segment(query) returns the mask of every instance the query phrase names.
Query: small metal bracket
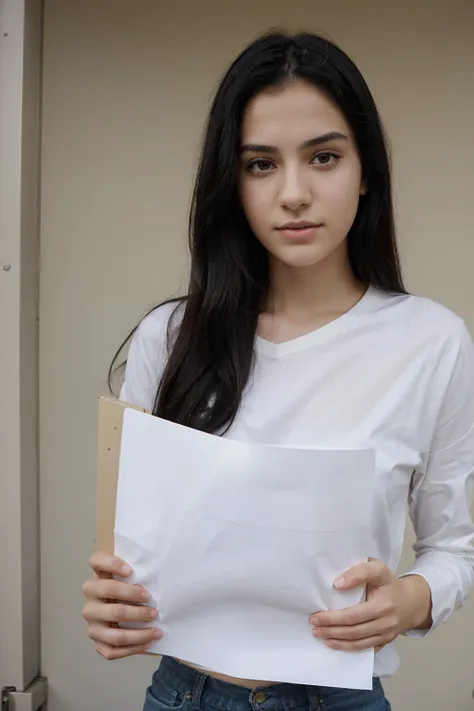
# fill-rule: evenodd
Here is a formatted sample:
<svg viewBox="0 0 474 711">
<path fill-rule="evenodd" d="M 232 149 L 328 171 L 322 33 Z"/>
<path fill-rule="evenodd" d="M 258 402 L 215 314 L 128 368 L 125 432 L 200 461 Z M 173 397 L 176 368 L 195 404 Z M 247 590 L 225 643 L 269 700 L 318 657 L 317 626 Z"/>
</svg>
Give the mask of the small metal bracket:
<svg viewBox="0 0 474 711">
<path fill-rule="evenodd" d="M 16 691 L 16 687 L 12 686 L 6 686 L 1 689 L 1 705 L 0 707 L 1 711 L 9 711 L 10 707 L 9 704 L 10 694 Z"/>
<path fill-rule="evenodd" d="M 17 691 L 15 687 L 3 687 L 1 691 L 1 704 L 0 711 L 37 711 L 46 703 L 47 697 L 47 679 L 42 677 L 37 677 L 27 688 L 24 692 Z"/>
</svg>

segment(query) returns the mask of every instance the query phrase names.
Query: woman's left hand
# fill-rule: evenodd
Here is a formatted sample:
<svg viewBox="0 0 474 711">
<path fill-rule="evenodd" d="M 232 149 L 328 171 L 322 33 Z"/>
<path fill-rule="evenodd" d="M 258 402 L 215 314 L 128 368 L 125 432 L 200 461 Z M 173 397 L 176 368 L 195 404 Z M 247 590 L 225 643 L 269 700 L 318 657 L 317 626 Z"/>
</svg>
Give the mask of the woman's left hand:
<svg viewBox="0 0 474 711">
<path fill-rule="evenodd" d="M 428 629 L 431 625 L 431 591 L 429 585 L 420 575 L 409 575 L 399 579 L 382 561 L 372 559 L 351 568 L 335 581 L 334 585 L 339 590 L 349 590 L 362 585 L 367 585 L 366 601 L 358 605 L 341 610 L 317 612 L 308 619 L 313 626 L 313 635 L 321 640 L 330 648 L 339 650 L 352 651 L 374 648 L 376 652 L 393 640 L 404 631 L 411 629 Z"/>
</svg>

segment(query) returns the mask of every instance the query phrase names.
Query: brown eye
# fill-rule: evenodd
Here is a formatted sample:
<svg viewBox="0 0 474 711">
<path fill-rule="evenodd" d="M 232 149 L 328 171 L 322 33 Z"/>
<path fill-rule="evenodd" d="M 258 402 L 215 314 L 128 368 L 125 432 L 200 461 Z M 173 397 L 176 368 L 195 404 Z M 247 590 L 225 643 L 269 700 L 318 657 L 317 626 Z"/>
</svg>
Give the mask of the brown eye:
<svg viewBox="0 0 474 711">
<path fill-rule="evenodd" d="M 318 162 L 316 164 L 322 167 L 331 166 L 335 165 L 339 161 L 339 157 L 336 153 L 325 151 L 327 152 L 322 152 L 316 155 L 314 159 Z"/>
<path fill-rule="evenodd" d="M 269 160 L 260 159 L 252 162 L 248 165 L 249 172 L 254 173 L 260 173 L 269 172 L 269 168 L 271 168 L 272 164 Z"/>
</svg>

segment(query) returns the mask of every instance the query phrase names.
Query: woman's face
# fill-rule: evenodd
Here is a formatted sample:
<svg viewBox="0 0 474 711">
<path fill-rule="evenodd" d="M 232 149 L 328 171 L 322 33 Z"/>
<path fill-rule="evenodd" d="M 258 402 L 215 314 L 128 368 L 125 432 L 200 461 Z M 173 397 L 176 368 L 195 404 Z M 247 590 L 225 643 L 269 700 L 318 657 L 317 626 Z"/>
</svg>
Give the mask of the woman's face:
<svg viewBox="0 0 474 711">
<path fill-rule="evenodd" d="M 265 90 L 247 105 L 242 124 L 242 145 L 240 179 L 240 197 L 245 214 L 254 233 L 273 258 L 293 267 L 308 267 L 347 254 L 347 235 L 354 221 L 360 197 L 364 192 L 360 159 L 351 129 L 344 116 L 322 91 L 303 81 L 295 81 L 286 84 L 279 92 Z M 281 229 L 287 222 L 311 222 L 315 226 L 305 230 L 285 231 Z"/>
</svg>

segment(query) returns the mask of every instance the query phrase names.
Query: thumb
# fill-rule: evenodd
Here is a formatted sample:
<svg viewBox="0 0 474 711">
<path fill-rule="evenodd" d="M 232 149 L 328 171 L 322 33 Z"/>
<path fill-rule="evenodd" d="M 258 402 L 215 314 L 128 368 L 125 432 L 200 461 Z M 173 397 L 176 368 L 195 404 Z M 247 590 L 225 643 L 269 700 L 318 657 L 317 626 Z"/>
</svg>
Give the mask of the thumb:
<svg viewBox="0 0 474 711">
<path fill-rule="evenodd" d="M 334 586 L 340 590 L 347 590 L 355 588 L 361 585 L 370 585 L 373 587 L 380 587 L 389 583 L 392 579 L 393 575 L 389 568 L 381 561 L 376 559 L 370 559 L 369 561 L 358 564 L 349 569 L 340 577 L 335 581 Z"/>
</svg>

